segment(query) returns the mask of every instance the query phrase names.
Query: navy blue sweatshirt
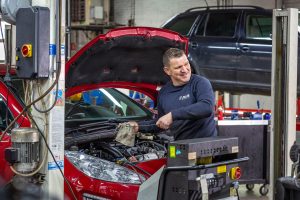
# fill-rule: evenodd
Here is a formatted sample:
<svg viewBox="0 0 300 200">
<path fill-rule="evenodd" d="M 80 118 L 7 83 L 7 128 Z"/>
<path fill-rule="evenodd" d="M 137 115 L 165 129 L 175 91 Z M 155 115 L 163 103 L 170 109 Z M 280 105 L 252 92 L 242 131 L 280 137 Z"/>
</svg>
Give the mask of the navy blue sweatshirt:
<svg viewBox="0 0 300 200">
<path fill-rule="evenodd" d="M 217 134 L 214 118 L 214 94 L 210 82 L 204 77 L 196 75 L 192 75 L 190 81 L 186 84 L 182 86 L 173 86 L 172 82 L 168 82 L 160 91 L 158 97 L 158 118 L 148 121 L 139 122 L 139 132 L 156 132 L 160 130 L 155 124 L 160 117 L 170 112 L 172 113 L 173 121 L 170 130 L 174 136 L 175 140 L 198 138 L 216 136 Z"/>
</svg>

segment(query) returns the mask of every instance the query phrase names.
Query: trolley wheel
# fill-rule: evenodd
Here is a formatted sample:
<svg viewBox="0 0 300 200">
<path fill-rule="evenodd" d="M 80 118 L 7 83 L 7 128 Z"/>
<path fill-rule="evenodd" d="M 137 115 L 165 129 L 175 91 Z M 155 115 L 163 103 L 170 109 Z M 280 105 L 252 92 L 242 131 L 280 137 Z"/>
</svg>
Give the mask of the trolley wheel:
<svg viewBox="0 0 300 200">
<path fill-rule="evenodd" d="M 247 190 L 252 191 L 254 188 L 254 184 L 246 184 L 246 186 Z"/>
<path fill-rule="evenodd" d="M 268 186 L 264 184 L 264 185 L 261 186 L 259 191 L 262 196 L 266 196 L 268 194 L 269 190 Z"/>
</svg>

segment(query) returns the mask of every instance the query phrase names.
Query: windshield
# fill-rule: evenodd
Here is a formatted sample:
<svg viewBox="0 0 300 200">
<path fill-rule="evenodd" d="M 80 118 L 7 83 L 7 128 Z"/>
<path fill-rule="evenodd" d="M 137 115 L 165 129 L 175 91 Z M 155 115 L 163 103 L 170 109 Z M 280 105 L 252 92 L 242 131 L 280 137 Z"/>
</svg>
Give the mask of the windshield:
<svg viewBox="0 0 300 200">
<path fill-rule="evenodd" d="M 66 99 L 65 110 L 66 108 L 65 115 L 66 120 L 88 120 L 99 119 L 103 120 L 107 119 L 126 118 L 142 118 L 149 117 L 153 114 L 151 112 L 141 105 L 133 100 L 123 93 L 115 89 L 111 88 L 101 88 L 99 89 L 87 91 L 73 95 Z"/>
<path fill-rule="evenodd" d="M 182 35 L 188 35 L 189 32 L 197 17 L 197 15 L 193 15 L 191 16 L 187 16 L 175 18 L 176 19 L 172 21 L 164 26 L 163 28 L 167 29 L 180 33 Z"/>
</svg>

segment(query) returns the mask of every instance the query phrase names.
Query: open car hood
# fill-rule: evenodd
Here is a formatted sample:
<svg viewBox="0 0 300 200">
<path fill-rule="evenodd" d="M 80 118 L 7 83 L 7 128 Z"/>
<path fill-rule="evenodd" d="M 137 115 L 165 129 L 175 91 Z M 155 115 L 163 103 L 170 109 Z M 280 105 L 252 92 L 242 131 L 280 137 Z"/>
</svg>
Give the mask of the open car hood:
<svg viewBox="0 0 300 200">
<path fill-rule="evenodd" d="M 155 28 L 141 27 L 130 27 L 128 28 L 121 28 L 112 30 L 105 34 L 100 35 L 88 43 L 69 60 L 66 65 L 66 95 L 68 96 L 86 90 L 102 87 L 126 88 L 141 92 L 147 95 L 155 100 L 158 87 L 168 81 L 168 77 L 164 74 L 163 70 L 162 55 L 169 47 L 176 47 L 182 49 L 186 52 L 188 45 L 188 39 L 174 32 L 167 30 Z"/>
</svg>

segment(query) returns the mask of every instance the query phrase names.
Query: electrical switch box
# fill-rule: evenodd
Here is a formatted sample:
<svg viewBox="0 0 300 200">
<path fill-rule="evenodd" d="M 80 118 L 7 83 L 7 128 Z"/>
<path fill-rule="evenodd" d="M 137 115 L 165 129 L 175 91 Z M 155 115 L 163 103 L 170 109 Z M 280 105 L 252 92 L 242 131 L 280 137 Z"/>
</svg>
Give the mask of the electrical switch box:
<svg viewBox="0 0 300 200">
<path fill-rule="evenodd" d="M 50 32 L 50 12 L 48 8 L 44 7 L 31 7 L 29 8 L 20 8 L 17 13 L 16 18 L 16 71 L 19 78 L 29 79 L 42 78 L 48 78 L 49 74 L 49 69 L 50 59 L 49 54 Z"/>
</svg>

